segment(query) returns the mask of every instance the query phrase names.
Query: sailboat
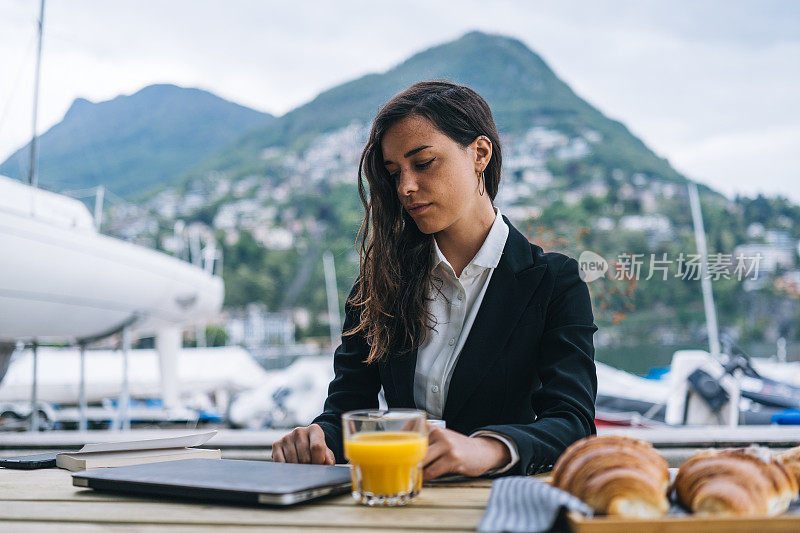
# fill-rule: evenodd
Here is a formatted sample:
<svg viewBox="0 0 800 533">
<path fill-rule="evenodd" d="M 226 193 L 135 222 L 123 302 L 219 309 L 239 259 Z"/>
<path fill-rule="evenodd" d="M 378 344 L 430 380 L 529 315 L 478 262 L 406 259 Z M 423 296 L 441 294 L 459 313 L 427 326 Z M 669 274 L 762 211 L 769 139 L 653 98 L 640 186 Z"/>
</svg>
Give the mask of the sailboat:
<svg viewBox="0 0 800 533">
<path fill-rule="evenodd" d="M 223 281 L 215 272 L 213 253 L 204 264 L 195 265 L 160 252 L 101 234 L 86 206 L 76 199 L 38 188 L 38 138 L 36 128 L 41 50 L 45 4 L 42 0 L 38 25 L 38 43 L 34 88 L 33 133 L 30 145 L 30 172 L 27 184 L 0 175 L 0 367 L 0 384 L 8 368 L 11 357 L 18 345 L 27 344 L 33 347 L 33 379 L 30 415 L 32 429 L 37 429 L 37 349 L 39 345 L 56 343 L 78 345 L 81 353 L 80 402 L 84 411 L 86 404 L 84 349 L 91 343 L 114 334 L 121 334 L 124 378 L 120 402 L 122 427 L 128 427 L 126 412 L 128 401 L 127 359 L 133 336 L 154 336 L 160 359 L 162 397 L 166 405 L 177 405 L 177 359 L 182 343 L 181 329 L 214 317 L 221 309 L 224 293 Z"/>
</svg>

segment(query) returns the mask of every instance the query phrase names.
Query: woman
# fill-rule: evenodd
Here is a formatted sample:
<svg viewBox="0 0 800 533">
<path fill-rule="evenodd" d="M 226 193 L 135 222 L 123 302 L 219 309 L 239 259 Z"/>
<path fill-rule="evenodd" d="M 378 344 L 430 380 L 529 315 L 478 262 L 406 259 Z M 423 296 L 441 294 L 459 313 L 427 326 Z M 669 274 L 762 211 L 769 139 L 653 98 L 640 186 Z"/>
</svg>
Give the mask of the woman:
<svg viewBox="0 0 800 533">
<path fill-rule="evenodd" d="M 568 444 L 594 433 L 596 382 L 592 336 L 595 328 L 587 286 L 579 277 L 577 261 L 559 253 L 547 253 L 528 241 L 493 205 L 501 174 L 500 140 L 488 105 L 474 90 L 448 82 L 420 82 L 393 97 L 376 116 L 359 167 L 359 190 L 365 211 L 360 244 L 360 273 L 347 301 L 342 343 L 334 352 L 334 376 L 322 414 L 308 427 L 298 428 L 273 445 L 274 461 L 326 464 L 344 462 L 340 415 L 345 411 L 377 407 L 381 387 L 390 408 L 419 408 L 445 421 L 447 429 L 431 427 L 428 453 L 423 462 L 425 480 L 449 473 L 477 476 L 485 474 L 530 474 L 548 470 Z"/>
</svg>

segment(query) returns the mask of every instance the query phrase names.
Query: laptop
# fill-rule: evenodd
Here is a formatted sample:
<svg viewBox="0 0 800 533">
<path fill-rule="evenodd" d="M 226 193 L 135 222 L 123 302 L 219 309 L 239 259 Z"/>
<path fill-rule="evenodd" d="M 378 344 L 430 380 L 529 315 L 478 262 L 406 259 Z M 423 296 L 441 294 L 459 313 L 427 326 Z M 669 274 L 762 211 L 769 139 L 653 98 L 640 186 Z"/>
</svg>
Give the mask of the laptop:
<svg viewBox="0 0 800 533">
<path fill-rule="evenodd" d="M 125 492 L 156 496 L 170 496 L 229 502 L 285 506 L 291 505 L 329 495 L 344 493 L 350 490 L 350 466 L 332 466 L 221 459 L 187 459 L 165 462 L 88 470 L 73 474 L 73 485 L 103 491 Z"/>
</svg>

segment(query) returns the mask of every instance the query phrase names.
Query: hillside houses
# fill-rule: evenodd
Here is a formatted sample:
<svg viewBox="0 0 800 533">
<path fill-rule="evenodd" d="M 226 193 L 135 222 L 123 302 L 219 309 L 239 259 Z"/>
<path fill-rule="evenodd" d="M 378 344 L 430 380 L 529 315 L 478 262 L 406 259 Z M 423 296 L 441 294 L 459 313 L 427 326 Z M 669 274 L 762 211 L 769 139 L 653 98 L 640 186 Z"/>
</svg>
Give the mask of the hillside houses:
<svg viewBox="0 0 800 533">
<path fill-rule="evenodd" d="M 358 162 L 368 130 L 365 125 L 354 123 L 344 128 L 318 136 L 301 150 L 271 147 L 261 152 L 268 169 L 234 178 L 222 172 L 212 172 L 179 188 L 165 189 L 137 206 L 114 206 L 105 229 L 128 239 L 154 243 L 168 252 L 185 257 L 189 248 L 187 228 L 204 240 L 217 238 L 226 246 L 234 246 L 246 231 L 262 250 L 279 252 L 307 246 L 310 239 L 323 244 L 328 236 L 325 217 L 316 215 L 334 187 L 351 186 L 354 199 Z M 495 201 L 505 215 L 518 227 L 527 222 L 551 230 L 557 235 L 573 235 L 577 225 L 592 232 L 600 242 L 613 243 L 606 252 L 612 257 L 624 251 L 644 253 L 679 239 L 693 244 L 684 184 L 659 179 L 644 173 L 582 166 L 581 173 L 569 177 L 562 172 L 566 167 L 552 164 L 553 159 L 579 162 L 601 138 L 590 130 L 573 137 L 537 125 L 523 135 L 503 137 L 503 178 Z M 738 232 L 735 249 L 713 250 L 727 254 L 761 255 L 761 279 L 745 281 L 744 290 L 771 287 L 789 294 L 798 294 L 797 241 L 790 232 L 751 222 L 745 234 Z M 246 344 L 288 342 L 290 317 L 273 316 L 264 309 L 238 307 L 226 325 L 231 342 Z M 718 196 L 709 212 L 716 210 L 726 216 L 742 216 L 739 205 Z M 320 312 L 304 302 L 294 308 L 314 317 L 313 324 L 301 327 L 306 332 L 322 323 Z M 336 266 L 353 269 L 359 260 L 351 249 Z M 609 249 L 630 242 L 639 243 L 643 250 Z M 667 338 L 676 332 L 665 326 L 659 338 Z M 720 224 L 706 228 L 711 234 Z"/>
<path fill-rule="evenodd" d="M 793 239 L 788 232 L 771 230 L 763 232 L 762 242 L 751 242 L 737 246 L 734 251 L 734 256 L 742 255 L 748 257 L 760 256 L 759 269 L 766 273 L 774 273 L 780 270 L 785 271 L 792 269 L 797 265 L 797 256 L 800 251 L 800 246 L 797 239 Z M 748 235 L 761 235 L 757 228 L 748 228 Z"/>
</svg>

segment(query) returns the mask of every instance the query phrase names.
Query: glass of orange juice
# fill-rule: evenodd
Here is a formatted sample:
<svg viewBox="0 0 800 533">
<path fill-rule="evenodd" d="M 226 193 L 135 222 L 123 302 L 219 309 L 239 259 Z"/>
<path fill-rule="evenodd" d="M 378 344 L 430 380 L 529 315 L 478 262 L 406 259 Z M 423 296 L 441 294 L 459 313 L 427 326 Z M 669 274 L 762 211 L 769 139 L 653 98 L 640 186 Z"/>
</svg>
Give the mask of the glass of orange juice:
<svg viewBox="0 0 800 533">
<path fill-rule="evenodd" d="M 390 410 L 362 410 L 348 412 L 342 415 L 345 457 L 351 462 L 352 496 L 361 503 L 372 506 L 400 506 L 409 502 L 421 491 L 422 481 L 421 463 L 427 452 L 428 442 L 425 411 L 410 409 L 394 409 Z"/>
</svg>

